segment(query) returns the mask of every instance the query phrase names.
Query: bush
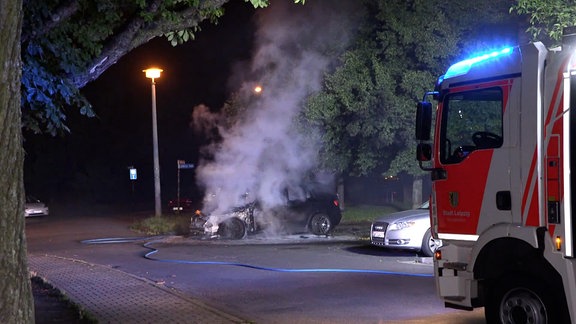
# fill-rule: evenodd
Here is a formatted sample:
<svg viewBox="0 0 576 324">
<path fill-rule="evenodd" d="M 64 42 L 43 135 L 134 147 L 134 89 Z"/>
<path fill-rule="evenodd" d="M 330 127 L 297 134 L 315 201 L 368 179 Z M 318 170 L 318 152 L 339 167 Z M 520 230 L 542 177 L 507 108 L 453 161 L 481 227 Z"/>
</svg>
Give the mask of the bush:
<svg viewBox="0 0 576 324">
<path fill-rule="evenodd" d="M 167 216 L 164 215 L 160 216 L 154 216 L 137 222 L 130 227 L 132 230 L 149 235 L 185 235 L 189 233 L 190 216 L 182 215 L 171 215 Z"/>
</svg>

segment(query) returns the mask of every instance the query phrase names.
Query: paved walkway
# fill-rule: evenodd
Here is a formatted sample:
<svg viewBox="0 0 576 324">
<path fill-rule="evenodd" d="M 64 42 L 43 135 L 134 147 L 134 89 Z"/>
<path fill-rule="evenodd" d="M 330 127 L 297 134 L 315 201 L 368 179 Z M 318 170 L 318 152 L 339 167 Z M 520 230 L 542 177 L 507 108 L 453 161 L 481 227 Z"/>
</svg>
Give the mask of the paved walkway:
<svg viewBox="0 0 576 324">
<path fill-rule="evenodd" d="M 246 323 L 247 321 L 213 308 L 197 300 L 184 295 L 176 291 L 156 284 L 150 281 L 119 270 L 78 260 L 46 255 L 28 255 L 29 271 L 34 275 L 40 277 L 64 293 L 68 298 L 101 323 Z"/>
</svg>

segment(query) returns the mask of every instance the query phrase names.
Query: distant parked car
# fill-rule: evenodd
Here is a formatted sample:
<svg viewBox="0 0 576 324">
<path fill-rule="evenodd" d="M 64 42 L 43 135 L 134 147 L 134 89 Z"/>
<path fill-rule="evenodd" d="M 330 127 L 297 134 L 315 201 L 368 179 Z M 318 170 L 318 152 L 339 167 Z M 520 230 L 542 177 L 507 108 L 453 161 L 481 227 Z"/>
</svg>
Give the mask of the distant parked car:
<svg viewBox="0 0 576 324">
<path fill-rule="evenodd" d="M 170 210 L 176 213 L 180 212 L 184 212 L 191 211 L 193 208 L 193 203 L 191 199 L 187 198 L 183 198 L 181 197 L 178 201 L 177 197 L 176 199 L 169 200 L 168 205 L 169 210 Z"/>
<path fill-rule="evenodd" d="M 48 216 L 49 214 L 49 209 L 47 205 L 36 198 L 32 196 L 28 195 L 26 196 L 25 207 L 25 214 L 24 212 L 25 217 L 29 217 Z"/>
<path fill-rule="evenodd" d="M 211 237 L 217 237 L 231 239 L 241 239 L 247 236 L 265 229 L 270 225 L 262 222 L 263 218 L 256 216 L 260 213 L 270 213 L 287 233 L 298 233 L 307 232 L 317 235 L 329 235 L 340 222 L 342 217 L 337 194 L 307 192 L 306 198 L 301 200 L 292 200 L 288 199 L 286 205 L 282 205 L 267 211 L 262 211 L 260 204 L 256 201 L 237 207 L 221 215 L 204 215 L 192 219 L 191 232 L 196 232 L 200 228 L 204 228 L 204 234 Z"/>
<path fill-rule="evenodd" d="M 426 202 L 416 209 L 398 212 L 383 216 L 377 219 L 372 223 L 371 228 L 370 237 L 372 245 L 396 249 L 412 250 L 420 252 L 426 256 L 432 256 L 437 248 L 441 246 L 442 242 L 432 238 L 429 211 L 429 202 Z"/>
</svg>

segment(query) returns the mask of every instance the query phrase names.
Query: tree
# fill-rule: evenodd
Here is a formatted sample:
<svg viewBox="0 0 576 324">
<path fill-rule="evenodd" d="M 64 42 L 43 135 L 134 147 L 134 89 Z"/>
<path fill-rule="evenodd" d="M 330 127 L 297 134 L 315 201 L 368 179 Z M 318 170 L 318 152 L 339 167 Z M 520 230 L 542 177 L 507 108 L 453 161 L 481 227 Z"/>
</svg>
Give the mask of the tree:
<svg viewBox="0 0 576 324">
<path fill-rule="evenodd" d="M 441 75 L 449 63 L 468 54 L 463 48 L 476 49 L 489 42 L 488 35 L 496 30 L 509 41 L 516 36 L 517 28 L 515 21 L 506 21 L 509 5 L 507 1 L 484 1 L 473 3 L 417 0 L 409 1 L 381 1 L 365 1 L 368 14 L 363 28 L 355 44 L 341 59 L 341 65 L 326 77 L 323 91 L 310 98 L 305 113 L 306 120 L 323 129 L 324 160 L 327 165 L 345 174 L 366 175 L 373 173 L 395 175 L 403 172 L 419 176 L 420 171 L 414 162 L 415 146 L 413 131 L 414 106 L 426 90 L 430 90 L 437 76 Z"/>
<path fill-rule="evenodd" d="M 24 202 L 23 167 L 24 156 L 22 146 L 22 138 L 20 124 L 20 70 L 21 66 L 20 53 L 20 32 L 22 13 L 22 2 L 18 0 L 0 0 L 0 40 L 2 44 L 0 48 L 0 107 L 0 146 L 2 150 L 0 157 L 0 179 L 2 191 L 0 198 L 0 230 L 2 234 L 0 238 L 0 275 L 2 282 L 0 293 L 0 323 L 32 323 L 34 319 L 32 296 L 26 260 L 26 245 L 24 231 L 23 202 Z"/>
<path fill-rule="evenodd" d="M 515 12 L 521 15 L 525 15 L 529 17 L 530 26 L 525 30 L 532 36 L 533 40 L 538 40 L 542 41 L 546 44 L 551 45 L 560 40 L 564 27 L 576 26 L 576 7 L 572 0 L 518 0 L 516 5 L 512 6 L 510 12 Z"/>
</svg>

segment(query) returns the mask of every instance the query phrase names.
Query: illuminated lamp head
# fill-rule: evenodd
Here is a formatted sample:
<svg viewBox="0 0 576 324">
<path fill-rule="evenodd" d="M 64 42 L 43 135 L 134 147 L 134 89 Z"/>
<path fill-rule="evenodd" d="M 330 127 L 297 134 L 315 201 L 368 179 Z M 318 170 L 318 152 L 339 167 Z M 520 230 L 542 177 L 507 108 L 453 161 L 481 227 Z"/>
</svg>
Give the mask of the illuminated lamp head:
<svg viewBox="0 0 576 324">
<path fill-rule="evenodd" d="M 152 79 L 153 82 L 155 78 L 156 79 L 159 78 L 161 74 L 162 71 L 163 73 L 163 70 L 158 68 L 149 68 L 142 71 L 146 74 L 146 78 L 148 78 Z"/>
</svg>

